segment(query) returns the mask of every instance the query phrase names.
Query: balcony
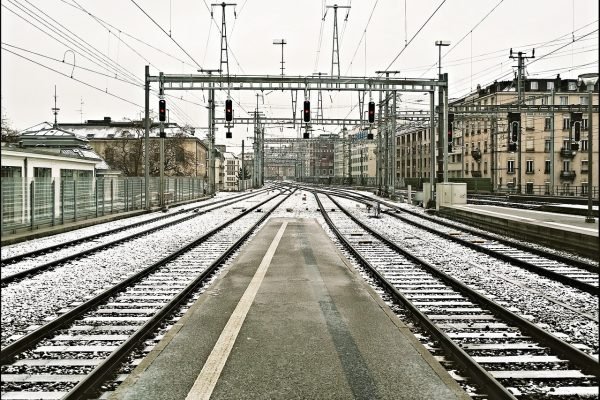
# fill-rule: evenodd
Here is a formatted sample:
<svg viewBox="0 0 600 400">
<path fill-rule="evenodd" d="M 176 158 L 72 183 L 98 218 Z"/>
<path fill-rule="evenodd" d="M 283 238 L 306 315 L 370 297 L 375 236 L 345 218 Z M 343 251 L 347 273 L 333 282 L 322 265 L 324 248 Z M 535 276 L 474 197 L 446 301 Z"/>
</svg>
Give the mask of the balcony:
<svg viewBox="0 0 600 400">
<path fill-rule="evenodd" d="M 482 177 L 482 172 L 480 171 L 471 171 L 471 176 L 474 177 Z"/>
<path fill-rule="evenodd" d="M 477 161 L 479 161 L 481 158 L 481 153 L 480 149 L 476 148 L 471 151 L 471 153 L 472 157 Z"/>
<path fill-rule="evenodd" d="M 560 179 L 563 180 L 567 180 L 572 181 L 575 179 L 576 173 L 575 171 L 567 171 L 561 170 L 560 173 Z"/>
<path fill-rule="evenodd" d="M 567 148 L 562 147 L 564 148 L 561 148 L 560 153 L 561 157 L 566 158 L 573 158 L 575 155 L 576 153 L 577 152 L 571 149 Z"/>
<path fill-rule="evenodd" d="M 571 145 L 571 150 L 575 151 L 579 150 L 579 142 L 572 142 Z"/>
</svg>

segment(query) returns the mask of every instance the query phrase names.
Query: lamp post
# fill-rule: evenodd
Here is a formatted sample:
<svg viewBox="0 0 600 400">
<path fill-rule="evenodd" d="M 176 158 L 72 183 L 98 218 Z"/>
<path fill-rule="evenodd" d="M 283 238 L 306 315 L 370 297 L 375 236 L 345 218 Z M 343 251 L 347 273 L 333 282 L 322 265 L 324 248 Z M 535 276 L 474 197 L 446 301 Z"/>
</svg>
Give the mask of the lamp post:
<svg viewBox="0 0 600 400">
<path fill-rule="evenodd" d="M 592 147 L 593 142 L 592 139 L 592 108 L 593 98 L 592 94 L 595 85 L 598 80 L 598 73 L 587 73 L 579 76 L 579 81 L 584 84 L 585 84 L 588 90 L 588 208 L 585 222 L 594 224 L 595 220 L 593 213 L 593 188 L 592 183 L 593 171 L 592 156 L 593 158 Z"/>
</svg>

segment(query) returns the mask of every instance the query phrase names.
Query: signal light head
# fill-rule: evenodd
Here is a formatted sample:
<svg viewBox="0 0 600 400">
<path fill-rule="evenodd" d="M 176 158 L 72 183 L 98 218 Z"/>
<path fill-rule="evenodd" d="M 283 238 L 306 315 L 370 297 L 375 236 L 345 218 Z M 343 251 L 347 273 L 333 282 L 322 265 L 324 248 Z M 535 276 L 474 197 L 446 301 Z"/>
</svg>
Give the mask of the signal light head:
<svg viewBox="0 0 600 400">
<path fill-rule="evenodd" d="M 166 121 L 166 100 L 162 99 L 159 99 L 159 121 L 162 122 Z"/>
<path fill-rule="evenodd" d="M 368 103 L 368 121 L 369 123 L 373 123 L 375 118 L 375 103 L 372 101 Z"/>
<path fill-rule="evenodd" d="M 228 99 L 225 102 L 225 118 L 228 122 L 233 120 L 233 113 L 232 104 L 232 100 Z"/>
<path fill-rule="evenodd" d="M 310 122 L 310 101 L 306 100 L 304 102 L 304 111 L 303 116 L 304 122 Z"/>
</svg>

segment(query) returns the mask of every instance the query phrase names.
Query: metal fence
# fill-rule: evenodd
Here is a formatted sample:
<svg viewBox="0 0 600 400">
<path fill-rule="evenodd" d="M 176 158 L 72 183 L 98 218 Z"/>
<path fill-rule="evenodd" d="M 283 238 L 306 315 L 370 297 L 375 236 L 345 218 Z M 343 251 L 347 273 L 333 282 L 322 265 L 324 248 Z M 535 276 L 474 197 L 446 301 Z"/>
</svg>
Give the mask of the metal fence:
<svg viewBox="0 0 600 400">
<path fill-rule="evenodd" d="M 117 213 L 145 209 L 146 202 L 144 178 L 97 178 L 87 179 L 15 178 L 3 177 L 1 181 L 1 234 L 5 235 L 25 230 L 33 230 L 40 227 L 57 225 Z M 168 204 L 199 198 L 206 195 L 207 186 L 202 178 L 180 178 L 170 177 L 164 179 L 164 202 Z M 151 178 L 149 182 L 149 203 L 151 207 L 160 206 L 159 185 L 159 178 Z"/>
</svg>

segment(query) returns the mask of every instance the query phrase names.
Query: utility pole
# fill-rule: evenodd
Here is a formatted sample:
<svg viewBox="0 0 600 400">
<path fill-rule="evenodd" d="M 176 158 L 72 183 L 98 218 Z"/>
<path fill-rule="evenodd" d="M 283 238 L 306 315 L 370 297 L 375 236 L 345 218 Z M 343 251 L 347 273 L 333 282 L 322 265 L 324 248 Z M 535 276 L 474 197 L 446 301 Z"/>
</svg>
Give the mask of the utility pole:
<svg viewBox="0 0 600 400">
<path fill-rule="evenodd" d="M 281 39 L 279 40 L 273 40 L 273 44 L 276 45 L 281 45 L 281 75 L 283 78 L 284 74 L 284 45 L 288 43 L 284 40 L 286 39 Z M 282 82 L 282 86 L 283 88 L 283 84 Z"/>
<path fill-rule="evenodd" d="M 227 42 L 226 25 L 225 7 L 229 6 L 236 6 L 236 3 L 227 3 L 223 2 L 221 3 L 212 3 L 210 7 L 221 6 L 222 8 L 222 16 L 221 39 L 220 67 L 221 74 L 225 70 L 228 77 L 229 75 L 228 52 Z M 211 7 L 211 18 L 213 13 Z M 225 69 L 223 68 L 223 64 L 225 64 Z M 234 9 L 234 17 L 236 15 Z"/>
<path fill-rule="evenodd" d="M 79 109 L 75 111 L 79 111 L 80 115 L 80 123 L 84 124 L 83 123 L 83 107 L 84 103 L 81 97 L 80 100 L 80 109 Z"/>
<path fill-rule="evenodd" d="M 242 140 L 242 152 L 241 163 L 240 182 L 240 191 L 241 191 L 245 190 L 245 186 L 244 184 L 245 178 L 244 159 L 244 140 Z"/>
<path fill-rule="evenodd" d="M 149 132 L 150 128 L 149 113 L 149 100 L 150 94 L 149 69 L 149 65 L 145 65 L 145 110 L 144 127 L 145 131 L 144 138 L 144 174 L 145 196 L 145 206 L 146 210 L 150 210 L 150 201 L 149 178 Z"/>
<path fill-rule="evenodd" d="M 396 158 L 397 157 L 396 150 L 396 122 L 397 92 L 393 90 L 392 95 L 392 114 L 391 135 L 391 139 L 390 154 L 391 158 L 390 165 L 391 163 L 390 178 L 390 195 L 393 196 L 393 201 L 395 198 L 396 172 L 397 163 Z"/>
<path fill-rule="evenodd" d="M 215 134 L 214 113 L 215 109 L 214 98 L 214 89 L 209 89 L 208 112 L 209 124 L 208 124 L 209 160 L 208 164 L 209 168 L 208 174 L 209 188 L 208 192 L 211 194 L 215 194 L 216 190 L 215 179 Z M 201 69 L 197 71 L 206 73 L 210 76 L 214 72 L 222 73 L 221 69 L 209 69 L 211 70 Z"/>
<path fill-rule="evenodd" d="M 394 147 L 392 143 L 392 138 L 395 134 L 391 134 L 390 129 L 390 120 L 391 116 L 389 110 L 389 104 L 390 92 L 386 90 L 385 96 L 384 127 L 383 125 L 384 134 L 384 138 L 383 142 L 386 146 L 382 150 L 381 160 L 385 159 L 383 167 L 383 176 L 380 178 L 383 182 L 383 189 L 386 197 L 389 193 L 390 188 L 393 184 L 392 173 L 392 162 L 395 162 L 395 154 L 392 153 L 392 147 Z M 386 73 L 386 79 L 389 79 L 389 74 L 399 74 L 401 71 L 374 71 L 378 74 Z M 393 102 L 394 108 L 393 114 L 395 119 L 395 97 L 394 98 Z M 380 111 L 383 104 L 380 102 Z M 392 93 L 395 96 L 395 91 Z M 395 122 L 393 124 L 395 129 Z M 381 112 L 380 117 L 381 119 Z"/>
<path fill-rule="evenodd" d="M 554 144 L 555 136 L 555 127 L 554 118 L 555 114 L 554 111 L 555 99 L 555 95 L 554 88 L 552 88 L 551 93 L 551 132 L 550 155 L 550 185 L 551 185 L 550 189 L 549 194 L 553 196 L 554 195 L 555 175 L 554 176 L 555 170 L 554 154 L 555 142 Z"/>
<path fill-rule="evenodd" d="M 54 117 L 54 123 L 53 128 L 55 128 L 56 129 L 58 127 L 57 120 L 58 111 L 61 109 L 57 107 L 57 103 L 56 84 L 55 86 L 55 93 L 53 97 L 54 97 L 54 106 L 51 110 L 53 111 Z"/>
<path fill-rule="evenodd" d="M 379 95 L 378 123 L 377 132 L 377 147 L 376 170 L 376 178 L 378 189 L 378 195 L 381 195 L 382 191 L 382 181 L 383 179 L 382 174 L 383 160 L 382 155 L 383 151 L 382 146 L 382 139 L 381 135 L 382 127 L 382 107 L 383 101 L 382 97 L 382 93 L 380 90 Z M 362 166 L 361 168 L 361 180 L 362 178 Z"/>
<path fill-rule="evenodd" d="M 319 123 L 323 118 L 323 107 L 322 96 L 321 85 L 319 82 L 318 87 L 318 97 L 316 113 L 316 122 Z M 328 74 L 321 72 L 315 72 L 317 73 L 313 73 L 313 75 L 317 75 L 320 77 Z"/>
<path fill-rule="evenodd" d="M 446 87 L 439 87 L 438 90 L 439 95 L 438 108 L 438 160 L 438 181 L 447 182 L 448 146 L 446 129 L 447 131 L 447 103 L 448 95 L 447 84 Z M 438 78 L 441 82 L 445 77 L 446 84 L 448 81 L 447 74 L 442 75 L 441 70 L 441 48 L 444 47 L 450 46 L 450 41 L 435 41 L 435 45 L 438 46 Z"/>
<path fill-rule="evenodd" d="M 429 145 L 430 153 L 430 200 L 433 200 L 434 196 L 434 188 L 436 164 L 435 161 L 436 156 L 435 145 L 435 91 L 430 91 L 430 147 Z M 427 206 L 425 203 L 424 205 L 425 209 Z"/>
<path fill-rule="evenodd" d="M 335 76 L 333 72 L 337 72 L 338 79 L 340 75 L 339 52 L 338 32 L 337 21 L 337 12 L 338 8 L 344 9 L 350 9 L 352 6 L 338 6 L 336 3 L 332 6 L 326 6 L 326 8 L 333 8 L 334 12 L 333 40 L 332 53 L 331 76 Z M 345 18 L 347 22 L 348 13 Z"/>
<path fill-rule="evenodd" d="M 523 102 L 523 74 L 524 64 L 523 60 L 533 58 L 535 58 L 535 48 L 532 51 L 532 56 L 528 56 L 523 52 L 519 51 L 516 57 L 518 60 L 518 79 L 517 83 L 518 87 L 518 108 L 519 116 L 521 113 L 521 106 Z M 518 159 L 517 164 L 518 173 L 517 176 L 517 193 L 520 194 L 521 192 L 522 158 L 522 151 L 521 147 L 522 143 L 522 123 L 519 123 L 519 132 L 517 144 Z M 509 58 L 514 59 L 512 48 L 511 47 Z"/>
<path fill-rule="evenodd" d="M 163 121 L 159 119 L 159 128 L 160 134 L 159 143 L 160 147 L 159 154 L 159 159 L 160 167 L 159 165 L 160 175 L 159 191 L 160 206 L 162 210 L 166 209 L 164 194 L 164 148 L 165 142 L 164 144 L 166 133 L 165 135 Z M 159 98 L 163 100 L 164 92 L 164 87 L 163 74 L 161 71 L 159 74 Z"/>
</svg>

